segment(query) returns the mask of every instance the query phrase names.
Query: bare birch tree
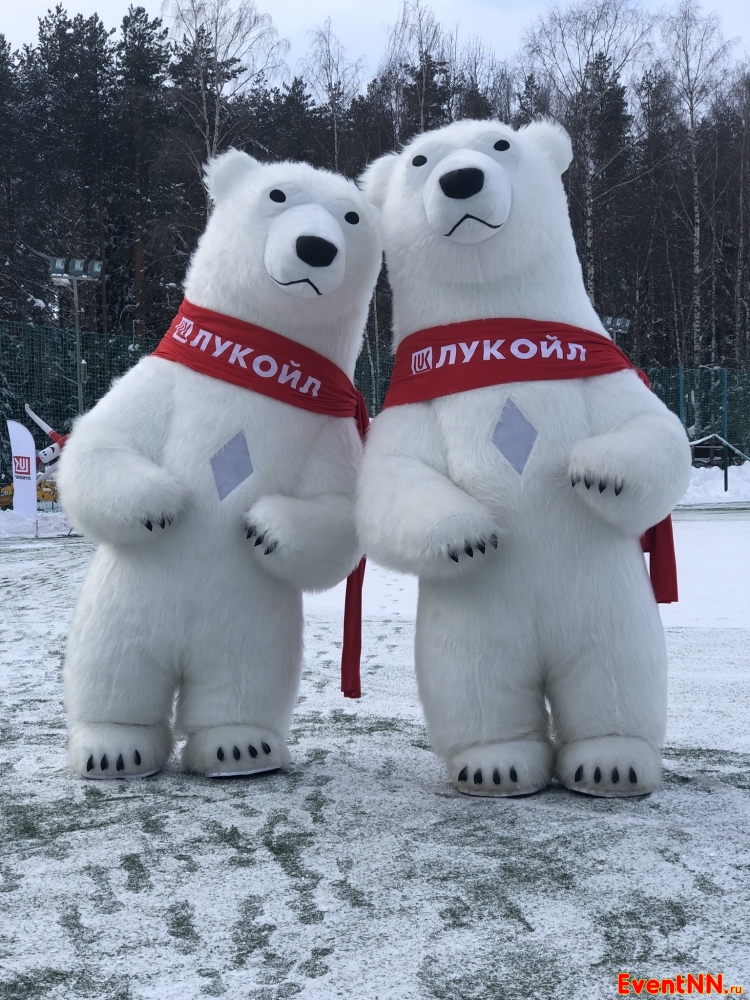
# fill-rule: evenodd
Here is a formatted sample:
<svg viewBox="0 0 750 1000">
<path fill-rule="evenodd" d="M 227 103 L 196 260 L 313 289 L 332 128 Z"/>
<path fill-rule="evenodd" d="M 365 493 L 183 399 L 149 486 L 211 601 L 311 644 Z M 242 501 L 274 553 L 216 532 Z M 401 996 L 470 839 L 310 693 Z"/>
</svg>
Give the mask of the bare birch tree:
<svg viewBox="0 0 750 1000">
<path fill-rule="evenodd" d="M 565 7 L 553 5 L 527 34 L 525 44 L 526 56 L 538 67 L 540 76 L 548 81 L 557 99 L 557 115 L 564 121 L 568 112 L 575 106 L 583 117 L 580 158 L 584 177 L 584 269 L 587 292 L 593 304 L 595 295 L 594 240 L 595 183 L 604 166 L 594 163 L 594 113 L 599 94 L 590 86 L 593 66 L 605 69 L 611 86 L 647 51 L 655 18 L 645 13 L 636 0 L 579 0 Z"/>
<path fill-rule="evenodd" d="M 311 50 L 304 64 L 305 79 L 320 104 L 327 109 L 331 124 L 333 140 L 333 165 L 335 170 L 339 170 L 342 119 L 359 90 L 362 65 L 362 58 L 352 62 L 347 59 L 341 40 L 333 33 L 330 16 L 322 27 L 311 32 Z"/>
<path fill-rule="evenodd" d="M 714 12 L 702 17 L 697 0 L 681 0 L 675 12 L 664 15 L 662 19 L 662 37 L 665 49 L 664 60 L 675 93 L 683 112 L 688 135 L 692 181 L 692 235 L 693 257 L 692 292 L 693 363 L 697 368 L 702 362 L 701 267 L 701 215 L 698 155 L 698 129 L 701 118 L 717 88 L 725 78 L 725 60 L 732 43 L 725 43 L 722 37 L 718 15 Z"/>
<path fill-rule="evenodd" d="M 191 60 L 191 74 L 196 86 L 195 95 L 186 88 L 182 95 L 182 104 L 198 134 L 207 160 L 222 150 L 226 137 L 227 111 L 229 103 L 260 78 L 273 75 L 283 67 L 289 43 L 279 38 L 270 15 L 259 12 L 254 0 L 165 0 L 164 12 L 172 21 L 172 33 Z M 203 156 L 194 157 L 196 167 L 201 173 Z"/>
</svg>

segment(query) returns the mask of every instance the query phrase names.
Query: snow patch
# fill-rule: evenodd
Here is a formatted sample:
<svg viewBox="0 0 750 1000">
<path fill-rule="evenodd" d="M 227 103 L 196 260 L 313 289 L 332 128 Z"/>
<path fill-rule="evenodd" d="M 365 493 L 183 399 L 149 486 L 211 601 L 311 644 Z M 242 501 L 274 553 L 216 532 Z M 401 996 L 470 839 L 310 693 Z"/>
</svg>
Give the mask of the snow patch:
<svg viewBox="0 0 750 1000">
<path fill-rule="evenodd" d="M 35 537 L 35 523 L 21 516 L 12 510 L 0 511 L 0 538 L 7 537 Z M 71 525 L 65 514 L 61 511 L 54 512 L 38 512 L 38 533 L 40 537 L 50 537 L 64 535 L 68 535 L 71 530 Z"/>
<path fill-rule="evenodd" d="M 724 474 L 722 469 L 717 467 L 693 467 L 689 487 L 678 506 L 689 506 L 722 503 L 731 503 L 750 502 L 750 462 L 737 466 L 730 466 L 728 472 L 728 491 L 724 492 Z"/>
</svg>

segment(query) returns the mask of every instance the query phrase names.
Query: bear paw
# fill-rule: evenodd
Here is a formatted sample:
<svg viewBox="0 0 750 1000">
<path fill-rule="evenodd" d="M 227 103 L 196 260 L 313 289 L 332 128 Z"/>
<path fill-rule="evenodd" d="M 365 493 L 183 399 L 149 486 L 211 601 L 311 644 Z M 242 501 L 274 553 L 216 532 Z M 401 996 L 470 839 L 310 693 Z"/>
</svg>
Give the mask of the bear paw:
<svg viewBox="0 0 750 1000">
<path fill-rule="evenodd" d="M 172 733 L 166 725 L 149 726 L 108 723 L 72 725 L 69 736 L 68 755 L 70 766 L 84 777 L 94 779 L 137 779 L 152 775 L 163 768 L 170 754 L 172 745 Z"/>
<path fill-rule="evenodd" d="M 451 782 L 464 794 L 489 797 L 505 797 L 531 794 L 546 787 L 551 778 L 554 753 L 552 746 L 547 742 L 527 740 L 470 747 L 452 754 L 448 761 Z"/>
<path fill-rule="evenodd" d="M 559 779 L 569 789 L 591 795 L 607 797 L 620 797 L 644 795 L 661 786 L 661 761 L 659 752 L 640 738 L 611 736 L 588 739 L 562 746 L 557 755 L 556 772 Z"/>
<path fill-rule="evenodd" d="M 273 731 L 237 724 L 203 729 L 191 734 L 188 739 L 182 753 L 182 763 L 185 770 L 201 773 L 208 777 L 240 776 L 276 770 L 290 766 L 291 761 L 290 754 L 284 742 Z"/>
</svg>

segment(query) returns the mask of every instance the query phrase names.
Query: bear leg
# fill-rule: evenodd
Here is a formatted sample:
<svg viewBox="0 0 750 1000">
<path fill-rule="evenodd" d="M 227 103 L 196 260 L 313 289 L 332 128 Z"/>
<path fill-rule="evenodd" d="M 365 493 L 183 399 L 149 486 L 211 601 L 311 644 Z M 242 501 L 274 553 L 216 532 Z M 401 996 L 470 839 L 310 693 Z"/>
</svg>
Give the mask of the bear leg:
<svg viewBox="0 0 750 1000">
<path fill-rule="evenodd" d="M 507 797 L 531 794 L 546 787 L 551 778 L 554 756 L 554 750 L 548 742 L 531 740 L 517 740 L 482 746 L 474 746 L 452 753 L 447 761 L 451 781 L 463 794 L 488 797 Z"/>
<path fill-rule="evenodd" d="M 81 722 L 72 725 L 69 733 L 68 758 L 70 766 L 82 776 L 91 779 L 135 779 L 147 777 L 162 769 L 171 752 L 172 740 L 171 731 L 167 725 L 126 725 L 114 723 L 87 723 Z"/>
<path fill-rule="evenodd" d="M 559 752 L 556 765 L 557 776 L 568 789 L 590 795 L 608 797 L 621 797 L 643 795 L 658 789 L 661 783 L 661 763 L 659 751 L 641 739 L 626 737 L 610 736 L 583 740 L 564 746 Z"/>
<path fill-rule="evenodd" d="M 619 565 L 607 566 L 605 552 L 600 562 L 612 570 L 588 589 L 573 581 L 570 592 L 591 595 L 591 605 L 582 599 L 577 608 L 567 608 L 569 620 L 575 623 L 576 631 L 550 632 L 549 669 L 544 690 L 550 702 L 557 751 L 556 774 L 567 788 L 589 794 L 613 797 L 643 795 L 660 787 L 660 750 L 666 727 L 667 685 L 666 648 L 659 613 L 638 551 L 631 575 L 624 557 Z"/>
<path fill-rule="evenodd" d="M 182 763 L 185 770 L 201 773 L 209 777 L 219 777 L 249 775 L 288 767 L 291 762 L 289 751 L 283 740 L 271 730 L 248 725 L 226 725 L 202 729 L 190 734 L 182 754 Z"/>
</svg>

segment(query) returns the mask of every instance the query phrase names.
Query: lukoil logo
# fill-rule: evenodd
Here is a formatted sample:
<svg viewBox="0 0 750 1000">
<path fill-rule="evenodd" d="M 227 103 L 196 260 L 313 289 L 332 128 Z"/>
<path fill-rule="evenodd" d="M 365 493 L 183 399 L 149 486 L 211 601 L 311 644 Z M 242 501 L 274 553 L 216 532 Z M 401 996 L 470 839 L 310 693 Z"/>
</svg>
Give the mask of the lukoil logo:
<svg viewBox="0 0 750 1000">
<path fill-rule="evenodd" d="M 14 470 L 14 474 L 16 478 L 24 478 L 29 479 L 31 476 L 31 458 L 28 456 L 13 456 Z"/>
</svg>

